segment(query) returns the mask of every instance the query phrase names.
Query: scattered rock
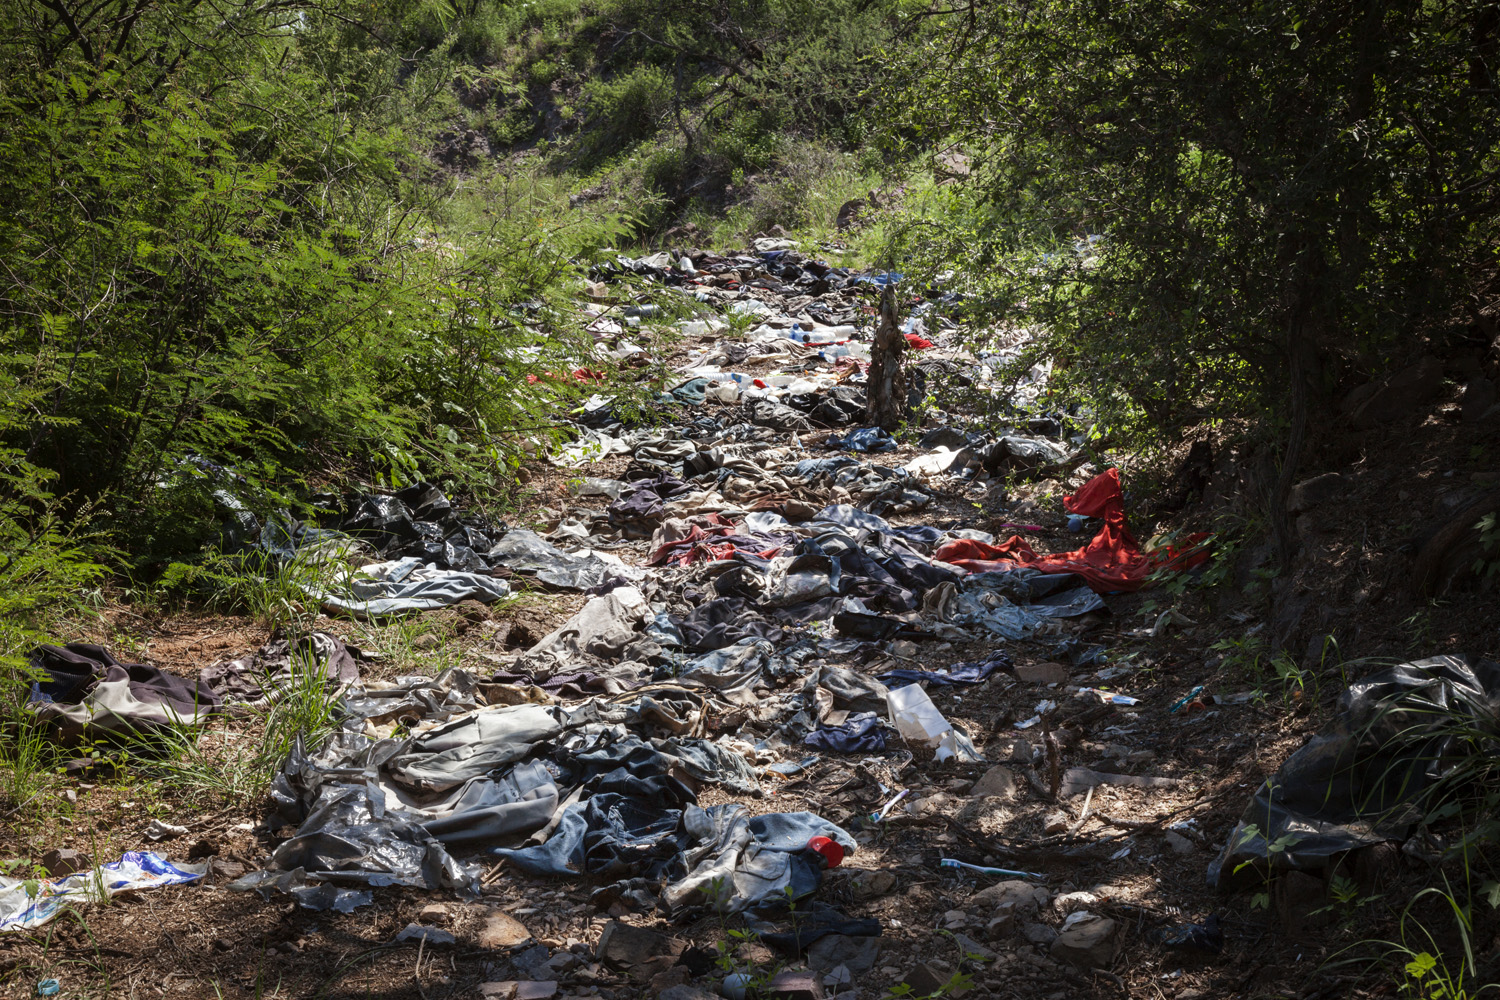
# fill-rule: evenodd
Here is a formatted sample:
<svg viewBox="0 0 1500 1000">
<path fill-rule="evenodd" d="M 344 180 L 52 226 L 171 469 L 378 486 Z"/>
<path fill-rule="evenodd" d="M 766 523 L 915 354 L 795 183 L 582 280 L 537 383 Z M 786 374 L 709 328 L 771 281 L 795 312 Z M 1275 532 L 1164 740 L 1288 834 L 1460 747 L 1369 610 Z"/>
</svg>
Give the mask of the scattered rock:
<svg viewBox="0 0 1500 1000">
<path fill-rule="evenodd" d="M 414 650 L 423 651 L 431 651 L 437 648 L 441 645 L 441 639 L 437 634 L 429 632 L 418 636 L 411 642 L 411 646 Z"/>
<path fill-rule="evenodd" d="M 713 994 L 693 986 L 684 984 L 680 984 L 652 993 L 659 1000 L 720 1000 Z"/>
<path fill-rule="evenodd" d="M 880 952 L 881 939 L 871 936 L 851 936 L 834 934 L 822 937 L 809 946 L 807 952 L 807 963 L 813 970 L 828 971 L 840 966 L 846 967 L 853 974 L 862 974 L 873 968 Z"/>
<path fill-rule="evenodd" d="M 952 974 L 935 968 L 932 963 L 922 963 L 915 966 L 901 981 L 910 987 L 909 995 L 921 997 L 936 994 L 943 991 L 952 978 Z M 970 990 L 967 989 L 944 991 L 943 996 L 956 997 L 962 996 Z"/>
<path fill-rule="evenodd" d="M 1328 473 L 1302 481 L 1295 485 L 1289 493 L 1287 507 L 1289 513 L 1300 514 L 1325 504 L 1335 499 L 1347 491 L 1352 482 L 1348 477 L 1338 473 Z"/>
<path fill-rule="evenodd" d="M 452 919 L 452 913 L 445 904 L 438 903 L 426 905 L 418 914 L 418 923 L 441 926 L 449 924 Z"/>
<path fill-rule="evenodd" d="M 759 995 L 764 998 L 778 1000 L 824 1000 L 826 995 L 817 974 L 809 971 L 784 971 L 775 976 Z"/>
<path fill-rule="evenodd" d="M 981 912 L 995 910 L 1001 907 L 1008 907 L 1010 912 L 1028 916 L 1036 914 L 1049 898 L 1048 891 L 1034 884 L 1021 880 L 1006 880 L 984 889 L 974 895 L 969 904 L 971 909 L 977 909 Z"/>
<path fill-rule="evenodd" d="M 455 943 L 454 935 L 447 931 L 416 923 L 410 923 L 396 936 L 395 941 L 399 942 L 412 941 L 425 941 L 428 946 L 445 945 L 450 945 Z"/>
<path fill-rule="evenodd" d="M 55 878 L 69 875 L 92 868 L 92 861 L 88 855 L 70 848 L 61 848 L 47 852 L 42 859 L 42 865 L 49 875 Z"/>
<path fill-rule="evenodd" d="M 966 154 L 951 150 L 935 155 L 933 161 L 934 173 L 943 181 L 949 182 L 966 178 L 971 174 L 972 169 L 971 158 Z"/>
<path fill-rule="evenodd" d="M 512 996 L 514 1000 L 546 1000 L 557 995 L 559 984 L 555 981 L 523 981 L 515 984 L 515 990 Z"/>
<path fill-rule="evenodd" d="M 1471 380 L 1465 385 L 1462 397 L 1462 420 L 1471 423 L 1485 419 L 1500 400 L 1500 392 L 1493 381 L 1479 376 Z"/>
<path fill-rule="evenodd" d="M 691 974 L 687 967 L 682 965 L 676 965 L 651 977 L 647 988 L 651 995 L 656 996 L 671 988 L 687 984 Z"/>
<path fill-rule="evenodd" d="M 543 975 L 554 977 L 561 977 L 566 975 L 574 969 L 583 964 L 579 956 L 568 951 L 564 951 L 553 955 L 542 967 L 540 971 Z"/>
<path fill-rule="evenodd" d="M 596 949 L 599 959 L 612 967 L 628 970 L 633 978 L 644 981 L 676 964 L 677 959 L 687 947 L 686 942 L 649 929 L 635 926 L 615 920 L 605 926 Z"/>
<path fill-rule="evenodd" d="M 882 870 L 860 872 L 854 879 L 852 889 L 854 897 L 859 900 L 864 900 L 884 895 L 895 889 L 898 879 L 894 873 Z"/>
<path fill-rule="evenodd" d="M 1107 966 L 1113 961 L 1120 944 L 1120 925 L 1114 919 L 1081 912 L 1058 934 L 1051 944 L 1050 953 L 1055 958 L 1085 969 L 1102 968 Z"/>
<path fill-rule="evenodd" d="M 521 923 L 505 912 L 496 909 L 490 911 L 486 917 L 484 925 L 478 935 L 478 944 L 480 948 L 491 950 L 507 949 L 519 946 L 532 938 L 531 932 Z"/>
<path fill-rule="evenodd" d="M 1044 946 L 1049 946 L 1058 938 L 1058 932 L 1052 926 L 1034 921 L 1030 921 L 1023 924 L 1021 928 L 1021 934 L 1024 939 L 1033 944 Z"/>
<path fill-rule="evenodd" d="M 986 924 L 986 933 L 990 940 L 1002 940 L 1014 933 L 1016 925 L 1016 919 L 1013 909 L 1006 907 L 996 912 Z"/>
<path fill-rule="evenodd" d="M 215 878 L 226 879 L 236 879 L 244 875 L 248 870 L 247 866 L 242 863 L 218 858 L 214 858 L 210 863 L 210 870 Z"/>
<path fill-rule="evenodd" d="M 1067 667 L 1059 663 L 1053 662 L 1043 662 L 1034 664 L 1017 664 L 1014 669 L 1017 679 L 1027 683 L 1042 684 L 1058 684 L 1067 683 L 1070 678 L 1070 673 Z"/>
<path fill-rule="evenodd" d="M 1425 358 L 1414 366 L 1356 389 L 1345 398 L 1342 408 L 1356 428 L 1365 429 L 1393 421 L 1436 394 L 1442 387 L 1443 364 L 1435 358 Z"/>
<path fill-rule="evenodd" d="M 520 952 L 512 957 L 512 962 L 517 969 L 532 979 L 537 979 L 539 975 L 544 975 L 543 969 L 551 956 L 550 950 L 546 945 L 538 943 L 532 947 Z"/>
<path fill-rule="evenodd" d="M 1071 826 L 1071 819 L 1067 814 L 1061 811 L 1054 811 L 1046 816 L 1044 823 L 1044 830 L 1048 835 L 1064 832 Z"/>
<path fill-rule="evenodd" d="M 1198 847 L 1191 840 L 1176 831 L 1168 831 L 1165 835 L 1165 842 L 1175 853 L 1184 855 L 1194 853 Z"/>
<path fill-rule="evenodd" d="M 955 909 L 947 911 L 944 915 L 944 928 L 950 930 L 961 928 L 967 926 L 970 920 L 970 915 L 964 911 Z"/>
<path fill-rule="evenodd" d="M 853 974 L 847 966 L 839 965 L 828 972 L 823 978 L 823 985 L 836 991 L 846 989 L 853 985 Z"/>
<path fill-rule="evenodd" d="M 965 959 L 971 959 L 986 962 L 993 962 L 998 956 L 996 952 L 977 941 L 963 934 L 954 934 L 954 940 Z"/>
<path fill-rule="evenodd" d="M 986 771 L 968 792 L 972 798 L 992 797 L 1013 798 L 1018 787 L 1016 779 L 1012 771 L 1002 766 L 995 766 Z"/>
<path fill-rule="evenodd" d="M 1024 738 L 1007 738 L 998 740 L 991 744 L 987 750 L 993 751 L 992 756 L 996 754 L 1003 760 L 1015 764 L 1028 765 L 1032 764 L 1034 757 L 1033 746 Z"/>
</svg>

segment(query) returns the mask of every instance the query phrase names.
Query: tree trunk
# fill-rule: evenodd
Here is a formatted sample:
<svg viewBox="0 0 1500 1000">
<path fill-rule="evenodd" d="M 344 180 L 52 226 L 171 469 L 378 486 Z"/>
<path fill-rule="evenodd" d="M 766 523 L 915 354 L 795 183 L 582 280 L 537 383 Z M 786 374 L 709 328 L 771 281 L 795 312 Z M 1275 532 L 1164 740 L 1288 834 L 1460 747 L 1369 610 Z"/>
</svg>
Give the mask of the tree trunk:
<svg viewBox="0 0 1500 1000">
<path fill-rule="evenodd" d="M 895 285 L 886 285 L 881 295 L 879 317 L 872 350 L 872 359 L 867 386 L 867 400 L 868 418 L 871 424 L 893 433 L 907 418 L 907 387 L 902 365 L 902 356 L 907 345 L 901 333 L 896 311 Z"/>
</svg>

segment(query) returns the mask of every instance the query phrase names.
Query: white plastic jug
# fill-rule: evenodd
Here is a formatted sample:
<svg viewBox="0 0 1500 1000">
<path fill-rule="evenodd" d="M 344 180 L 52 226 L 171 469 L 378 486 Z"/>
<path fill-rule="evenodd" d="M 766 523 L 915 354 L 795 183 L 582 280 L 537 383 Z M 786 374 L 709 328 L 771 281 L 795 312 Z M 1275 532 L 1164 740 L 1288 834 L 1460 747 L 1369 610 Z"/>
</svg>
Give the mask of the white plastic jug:
<svg viewBox="0 0 1500 1000">
<path fill-rule="evenodd" d="M 952 726 L 939 711 L 919 684 L 912 684 L 888 691 L 888 707 L 892 721 L 904 739 L 920 741 L 930 746 L 936 746 L 945 734 L 952 730 Z"/>
</svg>

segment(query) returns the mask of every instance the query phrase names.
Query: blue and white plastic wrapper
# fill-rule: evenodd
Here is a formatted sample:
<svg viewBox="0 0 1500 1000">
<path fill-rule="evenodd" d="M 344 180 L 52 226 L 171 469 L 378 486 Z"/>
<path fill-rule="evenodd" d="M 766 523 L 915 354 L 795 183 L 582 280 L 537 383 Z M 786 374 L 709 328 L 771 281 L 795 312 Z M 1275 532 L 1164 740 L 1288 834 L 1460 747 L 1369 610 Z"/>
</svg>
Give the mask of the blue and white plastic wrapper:
<svg viewBox="0 0 1500 1000">
<path fill-rule="evenodd" d="M 120 860 L 62 878 L 35 880 L 36 896 L 28 894 L 26 880 L 0 877 L 0 933 L 40 927 L 53 919 L 69 905 L 101 901 L 124 892 L 192 882 L 204 877 L 209 864 L 174 864 L 151 852 L 127 852 Z"/>
</svg>

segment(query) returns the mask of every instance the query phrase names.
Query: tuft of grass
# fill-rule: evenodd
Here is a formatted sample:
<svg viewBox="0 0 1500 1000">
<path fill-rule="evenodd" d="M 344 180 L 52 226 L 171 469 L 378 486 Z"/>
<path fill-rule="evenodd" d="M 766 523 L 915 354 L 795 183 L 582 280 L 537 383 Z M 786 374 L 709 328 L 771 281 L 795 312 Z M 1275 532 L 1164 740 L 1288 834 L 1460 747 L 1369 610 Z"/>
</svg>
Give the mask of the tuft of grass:
<svg viewBox="0 0 1500 1000">
<path fill-rule="evenodd" d="M 321 743 L 335 731 L 340 723 L 339 691 L 326 681 L 323 662 L 295 654 L 292 659 L 292 679 L 277 691 L 278 699 L 265 709 L 255 711 L 243 733 L 224 732 L 208 733 L 199 728 L 183 727 L 166 732 L 160 760 L 153 767 L 168 784 L 187 791 L 212 793 L 234 798 L 250 798 L 263 792 L 299 738 L 310 748 Z"/>
</svg>

